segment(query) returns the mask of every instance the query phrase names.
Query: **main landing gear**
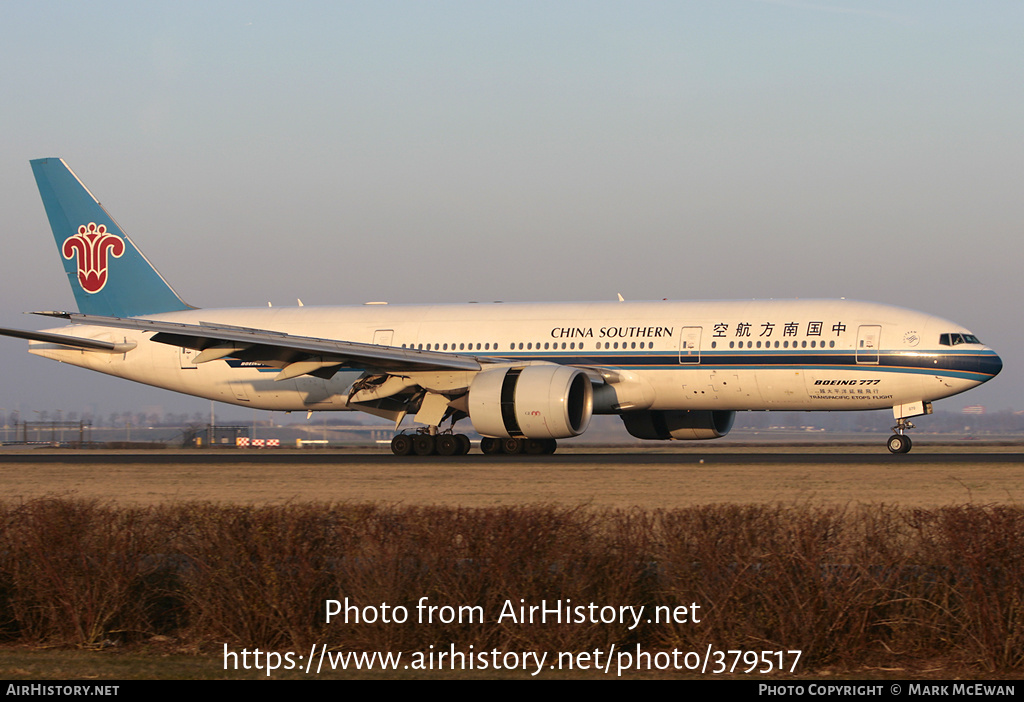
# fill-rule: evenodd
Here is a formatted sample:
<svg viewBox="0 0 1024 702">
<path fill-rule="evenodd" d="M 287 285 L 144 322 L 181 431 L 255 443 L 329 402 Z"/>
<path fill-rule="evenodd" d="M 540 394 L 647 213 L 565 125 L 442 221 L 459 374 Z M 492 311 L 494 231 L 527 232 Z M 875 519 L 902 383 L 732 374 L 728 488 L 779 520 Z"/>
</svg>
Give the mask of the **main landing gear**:
<svg viewBox="0 0 1024 702">
<path fill-rule="evenodd" d="M 391 440 L 391 449 L 394 454 L 400 456 L 416 455 L 421 456 L 437 455 L 444 456 L 467 455 L 472 445 L 467 435 L 450 433 L 430 433 L 428 428 L 413 434 L 398 434 Z M 554 439 L 496 438 L 483 437 L 480 443 L 481 452 L 488 455 L 508 454 L 513 455 L 522 453 L 530 455 L 554 454 L 558 444 Z"/>
<path fill-rule="evenodd" d="M 481 450 L 484 454 L 491 455 L 504 454 L 513 455 L 523 453 L 530 455 L 549 455 L 555 453 L 557 446 L 556 440 L 548 439 L 507 438 L 503 439 L 484 437 L 480 443 Z"/>
<path fill-rule="evenodd" d="M 414 434 L 398 434 L 391 440 L 391 448 L 394 455 L 405 456 L 412 454 L 419 456 L 437 455 L 444 456 L 466 455 L 472 446 L 470 440 L 467 435 L 450 433 L 440 434 L 431 434 L 427 432 Z"/>
<path fill-rule="evenodd" d="M 894 454 L 908 453 L 912 447 L 912 442 L 909 436 L 904 435 L 904 431 L 915 428 L 913 424 L 905 418 L 897 418 L 897 424 L 891 429 L 895 432 L 889 439 L 887 443 L 887 447 L 890 452 Z"/>
</svg>

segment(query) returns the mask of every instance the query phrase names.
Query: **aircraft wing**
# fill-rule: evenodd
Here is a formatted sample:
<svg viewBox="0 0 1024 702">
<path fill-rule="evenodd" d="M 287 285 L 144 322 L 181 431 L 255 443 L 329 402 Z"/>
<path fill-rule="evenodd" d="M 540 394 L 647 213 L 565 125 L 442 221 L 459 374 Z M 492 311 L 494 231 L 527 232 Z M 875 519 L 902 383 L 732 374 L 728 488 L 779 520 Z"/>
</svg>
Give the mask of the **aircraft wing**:
<svg viewBox="0 0 1024 702">
<path fill-rule="evenodd" d="M 193 362 L 202 363 L 227 357 L 263 363 L 283 369 L 276 379 L 281 380 L 307 374 L 330 378 L 341 366 L 379 372 L 448 370 L 463 371 L 480 371 L 483 363 L 494 361 L 463 354 L 454 354 L 294 335 L 276 331 L 202 322 L 191 324 L 136 318 L 122 318 L 62 312 L 42 312 L 38 314 L 68 319 L 74 323 L 153 332 L 152 341 L 199 350 Z"/>
</svg>

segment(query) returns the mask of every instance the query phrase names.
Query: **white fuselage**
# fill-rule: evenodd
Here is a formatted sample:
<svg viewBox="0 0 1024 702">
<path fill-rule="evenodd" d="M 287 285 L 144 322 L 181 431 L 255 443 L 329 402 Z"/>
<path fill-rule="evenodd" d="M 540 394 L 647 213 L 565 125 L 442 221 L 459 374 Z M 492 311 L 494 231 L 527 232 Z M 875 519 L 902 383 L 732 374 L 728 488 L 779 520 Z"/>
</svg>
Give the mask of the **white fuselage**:
<svg viewBox="0 0 1024 702">
<path fill-rule="evenodd" d="M 646 409 L 811 410 L 875 409 L 943 398 L 969 389 L 994 376 L 1002 365 L 994 351 L 980 344 L 940 345 L 940 334 L 970 334 L 964 327 L 931 315 L 887 305 L 841 300 L 799 300 L 791 301 L 738 301 L 524 304 L 381 305 L 240 309 L 200 309 L 151 316 L 165 321 L 226 324 L 305 336 L 453 353 L 515 363 L 546 362 L 613 371 L 617 381 L 596 387 L 594 412 L 609 413 Z M 174 391 L 265 410 L 346 410 L 353 382 L 362 374 L 361 369 L 343 369 L 328 380 L 306 375 L 275 382 L 279 369 L 227 358 L 195 364 L 196 351 L 150 341 L 151 333 L 72 324 L 54 332 L 117 342 L 136 342 L 136 348 L 122 354 L 80 350 L 32 341 L 31 353 Z"/>
</svg>

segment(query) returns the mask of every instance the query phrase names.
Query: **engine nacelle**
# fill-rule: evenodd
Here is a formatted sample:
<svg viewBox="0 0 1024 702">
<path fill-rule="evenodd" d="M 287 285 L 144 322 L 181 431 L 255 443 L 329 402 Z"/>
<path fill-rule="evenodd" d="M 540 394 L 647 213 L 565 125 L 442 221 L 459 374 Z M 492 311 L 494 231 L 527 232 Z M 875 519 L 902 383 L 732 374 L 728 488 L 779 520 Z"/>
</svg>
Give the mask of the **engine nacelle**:
<svg viewBox="0 0 1024 702">
<path fill-rule="evenodd" d="M 521 437 L 536 439 L 555 439 L 576 436 L 584 432 L 588 426 L 593 412 L 593 391 L 588 375 L 579 369 L 551 364 L 545 364 L 514 368 L 502 368 L 478 372 L 470 386 L 468 404 L 470 419 L 476 431 L 483 436 L 498 438 Z"/>
<path fill-rule="evenodd" d="M 628 432 L 636 438 L 652 440 L 698 440 L 719 438 L 727 434 L 732 427 L 735 417 L 735 411 L 717 410 L 667 410 L 663 411 L 643 411 L 622 413 L 621 418 Z"/>
</svg>

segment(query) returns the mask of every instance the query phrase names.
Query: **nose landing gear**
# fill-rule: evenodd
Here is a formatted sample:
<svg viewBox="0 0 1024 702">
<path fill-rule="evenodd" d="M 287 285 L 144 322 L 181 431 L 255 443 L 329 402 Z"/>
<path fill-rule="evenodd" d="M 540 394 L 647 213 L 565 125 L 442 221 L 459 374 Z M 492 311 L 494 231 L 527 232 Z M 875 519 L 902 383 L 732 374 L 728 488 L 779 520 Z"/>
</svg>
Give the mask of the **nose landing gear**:
<svg viewBox="0 0 1024 702">
<path fill-rule="evenodd" d="M 915 428 L 913 424 L 905 418 L 897 418 L 897 424 L 892 429 L 895 433 L 890 437 L 887 443 L 887 447 L 890 452 L 894 454 L 908 453 L 912 447 L 912 442 L 909 436 L 904 435 L 904 431 Z"/>
</svg>

